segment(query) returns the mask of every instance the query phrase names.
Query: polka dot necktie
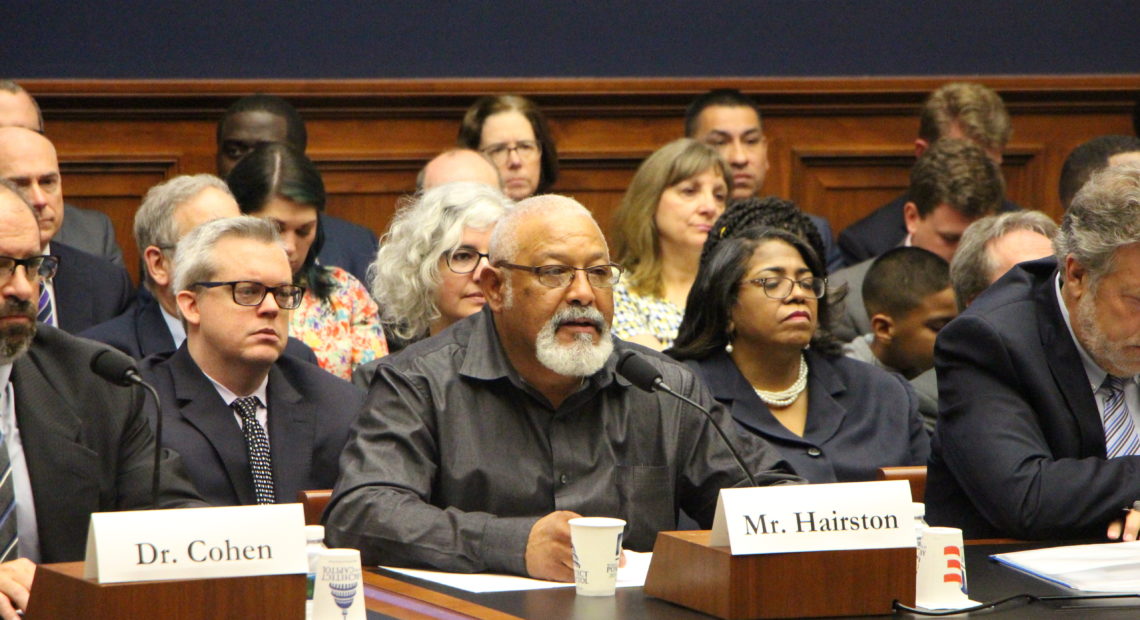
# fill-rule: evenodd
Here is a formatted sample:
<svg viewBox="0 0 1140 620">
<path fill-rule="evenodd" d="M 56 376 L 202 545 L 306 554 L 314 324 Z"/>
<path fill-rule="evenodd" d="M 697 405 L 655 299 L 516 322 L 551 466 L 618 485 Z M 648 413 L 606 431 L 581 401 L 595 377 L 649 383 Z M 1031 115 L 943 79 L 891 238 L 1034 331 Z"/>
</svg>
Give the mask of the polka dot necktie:
<svg viewBox="0 0 1140 620">
<path fill-rule="evenodd" d="M 258 421 L 255 415 L 260 402 L 256 396 L 236 398 L 231 405 L 241 418 L 243 435 L 245 439 L 248 458 L 252 474 L 257 505 L 275 503 L 275 498 L 270 447 L 264 427 Z"/>
</svg>

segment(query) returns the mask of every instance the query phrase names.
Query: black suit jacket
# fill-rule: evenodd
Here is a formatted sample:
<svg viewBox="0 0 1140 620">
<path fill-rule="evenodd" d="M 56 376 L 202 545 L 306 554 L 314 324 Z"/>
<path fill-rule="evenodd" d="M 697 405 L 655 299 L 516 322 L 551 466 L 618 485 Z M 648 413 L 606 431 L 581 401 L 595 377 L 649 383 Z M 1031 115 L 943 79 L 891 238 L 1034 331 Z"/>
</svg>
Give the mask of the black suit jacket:
<svg viewBox="0 0 1140 620">
<path fill-rule="evenodd" d="M 907 193 L 900 196 L 847 227 L 839 234 L 838 244 L 844 265 L 850 266 L 878 256 L 902 243 L 907 234 L 903 213 L 905 205 L 910 199 Z M 1001 212 L 1022 210 L 1019 206 L 1007 200 L 1003 200 Z"/>
<path fill-rule="evenodd" d="M 268 425 L 276 498 L 279 503 L 295 502 L 299 490 L 332 488 L 339 472 L 338 461 L 350 428 L 362 406 L 364 395 L 359 389 L 313 365 L 282 355 L 270 370 L 267 389 Z M 205 499 L 214 506 L 255 504 L 255 494 L 241 427 L 212 384 L 194 361 L 184 344 L 175 353 L 150 357 L 142 363 L 142 374 L 158 390 L 164 411 L 163 445 L 179 453 L 191 478 Z M 148 414 L 154 421 L 154 408 L 148 408 Z"/>
<path fill-rule="evenodd" d="M 940 410 L 933 441 L 926 491 L 926 517 L 929 524 L 961 527 L 967 538 L 1010 537 L 1032 539 L 1055 538 L 1103 538 L 1108 523 L 1121 515 L 1121 509 L 1140 497 L 1140 455 L 1106 459 L 1105 437 L 1098 407 L 1074 341 L 1065 324 L 1055 292 L 1056 260 L 1049 258 L 1019 264 L 988 289 L 960 316 L 940 331 L 936 347 Z"/>
<path fill-rule="evenodd" d="M 102 346 L 41 324 L 30 350 L 14 362 L 11 377 L 15 398 L 15 410 L 33 493 L 43 562 L 77 561 L 84 558 L 89 515 L 94 512 L 151 508 L 154 439 L 142 409 L 143 393 L 139 387 L 119 387 L 97 378 L 89 369 L 88 361 Z M 201 500 L 184 473 L 175 454 L 168 453 L 162 466 L 160 505 L 166 507 L 201 505 Z"/>
<path fill-rule="evenodd" d="M 320 214 L 321 224 L 325 237 L 324 244 L 318 256 L 320 264 L 328 266 L 337 266 L 346 270 L 367 286 L 368 281 L 367 269 L 376 257 L 378 246 L 378 239 L 374 232 L 369 229 L 326 214 Z"/>
<path fill-rule="evenodd" d="M 170 331 L 163 316 L 160 304 L 146 289 L 140 288 L 135 303 L 124 313 L 110 320 L 83 331 L 77 335 L 107 344 L 129 355 L 137 361 L 156 354 L 171 352 L 176 348 L 173 336 Z M 284 353 L 313 364 L 318 364 L 317 359 L 311 348 L 298 339 L 289 337 Z"/>
<path fill-rule="evenodd" d="M 50 246 L 50 254 L 60 257 L 60 266 L 53 280 L 59 328 L 71 333 L 77 333 L 122 314 L 130 305 L 134 297 L 133 288 L 126 270 L 104 259 L 54 241 Z"/>
</svg>

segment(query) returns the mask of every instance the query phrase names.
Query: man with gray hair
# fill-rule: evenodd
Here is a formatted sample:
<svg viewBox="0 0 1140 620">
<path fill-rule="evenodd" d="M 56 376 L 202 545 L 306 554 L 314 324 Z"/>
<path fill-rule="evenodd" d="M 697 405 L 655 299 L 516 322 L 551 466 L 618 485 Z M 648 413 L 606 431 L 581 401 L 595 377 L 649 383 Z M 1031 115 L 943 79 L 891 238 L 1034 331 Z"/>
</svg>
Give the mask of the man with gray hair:
<svg viewBox="0 0 1140 620">
<path fill-rule="evenodd" d="M 957 251 L 950 265 L 950 277 L 960 312 L 972 303 L 974 299 L 1017 264 L 1053 255 L 1053 240 L 1058 230 L 1056 223 L 1043 212 L 1028 210 L 984 217 L 970 225 L 963 234 Z"/>
<path fill-rule="evenodd" d="M 294 502 L 300 490 L 330 488 L 338 474 L 337 462 L 364 394 L 349 384 L 314 365 L 283 355 L 291 311 L 300 304 L 304 289 L 292 283 L 292 270 L 274 223 L 248 216 L 211 220 L 192 230 L 178 243 L 173 277 L 179 311 L 186 325 L 186 341 L 174 352 L 150 356 L 142 365 L 142 374 L 155 386 L 165 407 L 160 414 L 150 410 L 151 419 L 163 414 L 164 428 L 163 445 L 181 454 L 193 483 L 212 506 Z"/>
<path fill-rule="evenodd" d="M 733 428 L 731 417 L 685 367 L 658 353 L 612 338 L 613 292 L 622 270 L 611 262 L 605 238 L 588 211 L 571 198 L 543 194 L 523 201 L 498 222 L 490 240 L 490 262 L 479 279 L 487 306 L 441 333 L 382 359 L 342 462 L 342 473 L 326 514 L 326 536 L 332 545 L 359 548 L 364 562 L 468 572 L 495 571 L 563 581 L 573 580 L 568 519 L 580 515 L 620 517 L 627 521 L 624 546 L 639 551 L 651 550 L 657 531 L 675 529 L 678 506 L 707 528 L 712 520 L 719 489 L 748 483 L 726 447 L 700 413 L 666 395 L 641 391 L 615 372 L 620 353 L 634 350 L 662 373 L 665 382 L 707 408 L 726 430 Z M 769 446 L 753 436 L 728 431 L 760 484 L 798 480 Z"/>
<path fill-rule="evenodd" d="M 928 471 L 926 518 L 931 525 L 960 527 L 967 538 L 1071 539 L 1104 536 L 1134 541 L 1140 525 L 1140 512 L 1133 510 L 1122 524 L 1121 511 L 1140 498 L 1140 440 L 1135 418 L 1140 411 L 1140 400 L 1135 379 L 1140 370 L 1140 309 L 1135 299 L 1140 286 L 1140 167 L 1120 166 L 1099 172 L 1079 191 L 1065 217 L 1055 243 L 1056 256 L 1017 265 L 941 332 L 936 348 L 940 409 Z"/>
</svg>

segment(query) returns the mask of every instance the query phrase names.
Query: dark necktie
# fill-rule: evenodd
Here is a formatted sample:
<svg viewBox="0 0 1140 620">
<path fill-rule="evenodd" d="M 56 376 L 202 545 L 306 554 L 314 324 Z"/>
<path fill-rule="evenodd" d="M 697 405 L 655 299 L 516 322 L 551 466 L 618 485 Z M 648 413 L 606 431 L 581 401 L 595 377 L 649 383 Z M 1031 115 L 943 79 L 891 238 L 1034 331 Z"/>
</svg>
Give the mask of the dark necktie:
<svg viewBox="0 0 1140 620">
<path fill-rule="evenodd" d="M 246 443 L 247 453 L 252 475 L 257 504 L 270 504 L 275 502 L 275 498 L 270 447 L 264 427 L 257 420 L 255 414 L 259 404 L 258 398 L 254 396 L 236 398 L 231 405 L 242 419 L 242 430 Z"/>
<path fill-rule="evenodd" d="M 54 327 L 56 324 L 54 309 L 46 281 L 41 284 L 41 292 L 38 300 L 37 321 L 41 322 Z"/>
<path fill-rule="evenodd" d="M 0 481 L 0 545 L 0 562 L 5 562 L 16 559 L 18 555 L 18 538 L 16 512 L 16 506 L 10 459 L 7 448 L 7 437 L 0 431 L 0 470 L 2 474 Z M 3 387 L 3 397 L 0 401 L 0 407 L 9 408 L 11 395 L 11 383 Z"/>
</svg>

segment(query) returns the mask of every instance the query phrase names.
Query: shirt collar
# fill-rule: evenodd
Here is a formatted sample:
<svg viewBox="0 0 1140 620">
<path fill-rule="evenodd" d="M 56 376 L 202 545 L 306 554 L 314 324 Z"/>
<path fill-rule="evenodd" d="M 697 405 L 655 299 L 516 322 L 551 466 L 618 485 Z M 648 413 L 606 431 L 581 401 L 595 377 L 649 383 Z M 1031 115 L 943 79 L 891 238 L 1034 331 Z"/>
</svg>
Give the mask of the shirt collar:
<svg viewBox="0 0 1140 620">
<path fill-rule="evenodd" d="M 169 330 L 174 342 L 175 348 L 180 347 L 186 338 L 186 334 L 184 326 L 181 319 L 167 312 L 156 299 L 155 303 L 159 305 L 160 312 L 165 323 Z"/>
<path fill-rule="evenodd" d="M 240 397 L 210 376 L 203 371 L 203 373 L 213 385 L 227 406 L 232 406 L 233 401 Z M 262 406 L 267 407 L 268 403 L 267 398 L 267 393 L 268 373 L 255 391 L 247 396 L 254 396 L 258 398 Z"/>
</svg>

